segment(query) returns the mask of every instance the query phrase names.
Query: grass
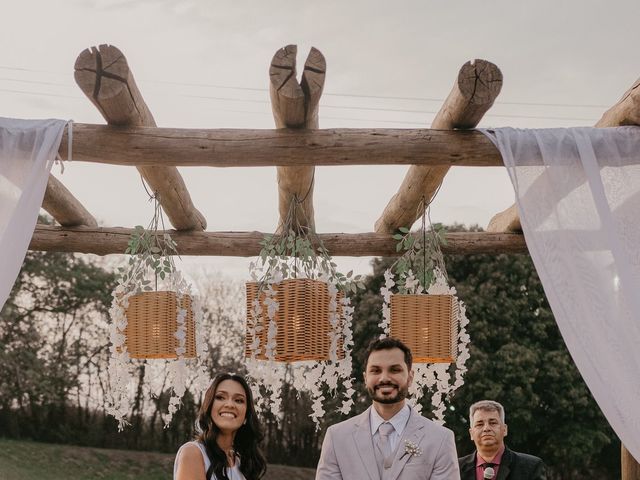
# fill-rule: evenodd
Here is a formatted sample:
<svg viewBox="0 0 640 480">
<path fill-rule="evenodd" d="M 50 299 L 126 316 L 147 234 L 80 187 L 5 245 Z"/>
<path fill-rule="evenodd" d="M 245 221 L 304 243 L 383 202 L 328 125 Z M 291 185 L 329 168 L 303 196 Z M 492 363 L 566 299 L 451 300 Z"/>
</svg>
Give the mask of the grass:
<svg viewBox="0 0 640 480">
<path fill-rule="evenodd" d="M 11 440 L 0 438 L 0 480 L 93 480 L 97 479 L 112 480 L 134 479 L 139 480 L 172 479 L 174 454 L 107 449 Z M 274 465 L 270 465 L 265 480 L 273 480 L 285 478 L 289 480 L 312 480 L 316 472 L 312 469 Z"/>
</svg>

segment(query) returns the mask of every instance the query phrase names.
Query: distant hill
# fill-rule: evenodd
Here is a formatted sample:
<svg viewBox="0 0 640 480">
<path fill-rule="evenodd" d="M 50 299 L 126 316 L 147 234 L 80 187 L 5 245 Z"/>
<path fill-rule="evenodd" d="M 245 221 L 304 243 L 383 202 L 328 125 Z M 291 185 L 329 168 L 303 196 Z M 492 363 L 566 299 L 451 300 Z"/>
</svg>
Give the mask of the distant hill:
<svg viewBox="0 0 640 480">
<path fill-rule="evenodd" d="M 0 439 L 0 480 L 93 480 L 97 479 L 112 480 L 164 480 L 172 478 L 174 455 L 151 452 L 105 449 Z M 313 480 L 315 473 L 313 469 L 274 465 L 270 465 L 265 480 L 274 480 L 286 478 L 288 480 Z"/>
</svg>

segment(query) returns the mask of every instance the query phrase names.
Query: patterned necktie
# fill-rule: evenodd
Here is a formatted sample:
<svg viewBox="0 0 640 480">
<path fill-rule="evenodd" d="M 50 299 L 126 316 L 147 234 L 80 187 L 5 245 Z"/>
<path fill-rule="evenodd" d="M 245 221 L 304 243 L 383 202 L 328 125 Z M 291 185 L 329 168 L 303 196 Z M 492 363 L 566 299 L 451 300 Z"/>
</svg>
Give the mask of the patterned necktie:
<svg viewBox="0 0 640 480">
<path fill-rule="evenodd" d="M 392 462 L 392 458 L 390 458 L 392 454 L 391 443 L 390 436 L 396 431 L 392 424 L 388 422 L 385 422 L 380 425 L 378 430 L 379 440 L 379 446 L 380 450 L 383 455 L 383 467 L 386 469 L 390 468 Z"/>
</svg>

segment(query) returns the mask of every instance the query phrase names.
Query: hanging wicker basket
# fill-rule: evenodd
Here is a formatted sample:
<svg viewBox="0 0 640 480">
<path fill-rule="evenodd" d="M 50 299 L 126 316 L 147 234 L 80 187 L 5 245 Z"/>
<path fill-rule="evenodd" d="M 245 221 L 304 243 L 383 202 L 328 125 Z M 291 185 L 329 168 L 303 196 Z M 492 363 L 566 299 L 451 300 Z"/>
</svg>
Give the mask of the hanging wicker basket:
<svg viewBox="0 0 640 480">
<path fill-rule="evenodd" d="M 409 294 L 393 294 L 391 298 L 390 306 L 391 310 L 390 333 L 392 337 L 399 339 L 409 347 L 413 354 L 413 361 L 417 363 L 454 363 L 457 357 L 457 341 L 459 321 L 459 308 L 457 299 L 453 295 Z"/>
<path fill-rule="evenodd" d="M 131 358 L 142 359 L 170 359 L 177 358 L 176 348 L 180 345 L 175 335 L 177 330 L 177 294 L 172 291 L 153 291 L 131 296 L 125 313 L 127 318 L 127 325 L 123 333 L 126 337 L 125 344 Z M 185 345 L 186 351 L 182 358 L 196 358 L 194 314 L 192 308 L 192 298 L 188 295 L 184 295 L 181 301 L 181 305 L 187 312 L 185 319 L 186 334 Z"/>
<path fill-rule="evenodd" d="M 329 320 L 329 307 L 330 297 L 326 282 L 309 279 L 288 279 L 272 286 L 276 292 L 275 300 L 280 304 L 274 319 L 277 327 L 275 355 L 274 361 L 281 362 L 309 361 L 307 360 L 322 361 L 330 360 L 330 352 L 332 327 Z M 260 340 L 260 353 L 256 355 L 256 359 L 267 360 L 263 349 L 267 342 L 267 333 L 269 322 L 267 308 L 263 303 L 266 295 L 262 294 L 260 300 L 263 311 L 257 323 L 264 328 L 259 332 Z M 246 282 L 247 314 L 249 321 L 253 302 L 258 294 L 259 287 L 257 282 Z M 250 358 L 253 339 L 247 322 L 245 342 L 245 357 Z M 341 334 L 337 347 L 337 358 L 344 359 L 343 339 Z M 339 291 L 336 297 L 338 318 L 342 319 L 340 299 L 342 295 Z M 342 333 L 342 323 L 338 328 Z"/>
</svg>

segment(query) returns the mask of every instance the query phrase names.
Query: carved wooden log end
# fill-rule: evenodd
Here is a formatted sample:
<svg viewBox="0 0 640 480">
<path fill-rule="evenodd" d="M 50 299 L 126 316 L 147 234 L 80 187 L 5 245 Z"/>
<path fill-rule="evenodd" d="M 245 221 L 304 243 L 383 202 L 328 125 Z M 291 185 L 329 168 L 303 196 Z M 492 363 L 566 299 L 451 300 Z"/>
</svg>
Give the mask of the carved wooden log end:
<svg viewBox="0 0 640 480">
<path fill-rule="evenodd" d="M 501 90 L 503 82 L 503 76 L 499 68 L 491 62 L 480 59 L 466 62 L 461 68 L 458 75 L 458 87 L 462 95 L 469 100 L 470 103 L 477 105 L 492 105 L 499 94 Z"/>
<path fill-rule="evenodd" d="M 105 119 L 112 125 L 145 126 L 156 126 L 155 122 L 139 91 L 124 54 L 115 46 L 103 44 L 97 47 L 87 49 L 80 53 L 75 64 L 75 79 L 78 85 L 85 94 L 100 111 Z"/>
<path fill-rule="evenodd" d="M 475 128 L 485 114 L 493 104 L 501 90 L 503 78 L 500 70 L 496 65 L 485 60 L 478 59 L 464 64 L 459 71 L 457 79 L 450 93 L 442 107 L 432 122 L 431 127 L 441 129 L 451 129 L 455 128 L 462 129 Z"/>
<path fill-rule="evenodd" d="M 304 93 L 296 78 L 296 65 L 297 45 L 289 45 L 276 52 L 272 60 L 269 71 L 270 79 L 270 93 L 273 111 L 277 128 L 285 128 L 285 126 L 292 128 L 304 126 L 305 116 L 305 98 Z"/>
<path fill-rule="evenodd" d="M 515 204 L 505 210 L 495 215 L 490 221 L 486 231 L 494 233 L 499 233 L 503 232 L 508 233 L 514 233 L 521 232 L 522 229 L 518 212 L 516 205 Z"/>
<path fill-rule="evenodd" d="M 306 106 L 307 112 L 306 117 L 306 128 L 318 128 L 318 113 L 319 101 L 323 91 L 326 75 L 326 61 L 324 55 L 316 48 L 312 47 L 306 61 L 301 81 L 301 86 L 306 98 Z M 310 126 L 310 124 L 315 124 L 315 126 Z"/>
<path fill-rule="evenodd" d="M 601 119 L 594 125 L 601 128 L 608 127 L 613 127 L 625 125 L 640 125 L 640 78 L 632 86 L 622 97 L 617 103 L 604 113 Z"/>
</svg>

